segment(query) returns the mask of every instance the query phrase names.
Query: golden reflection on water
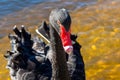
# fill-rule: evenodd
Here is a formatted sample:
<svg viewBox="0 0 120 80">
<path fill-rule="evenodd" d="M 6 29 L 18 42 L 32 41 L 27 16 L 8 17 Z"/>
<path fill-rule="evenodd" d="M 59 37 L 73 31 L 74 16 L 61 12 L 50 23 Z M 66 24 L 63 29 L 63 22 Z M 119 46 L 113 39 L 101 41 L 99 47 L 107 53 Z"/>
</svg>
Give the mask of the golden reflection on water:
<svg viewBox="0 0 120 80">
<path fill-rule="evenodd" d="M 119 3 L 114 3 L 114 5 L 113 6 L 113 2 L 108 4 L 104 3 L 101 4 L 96 6 L 96 5 L 85 9 L 78 12 L 75 13 L 77 14 L 71 15 L 74 17 L 73 22 L 72 29 L 74 33 L 78 33 L 79 36 L 78 41 L 81 43 L 82 47 L 82 54 L 85 62 L 86 76 L 87 80 L 119 80 L 120 78 L 120 57 L 120 22 L 120 12 L 118 12 L 120 6 L 116 5 Z M 107 6 L 109 6 L 112 8 L 107 8 Z"/>
<path fill-rule="evenodd" d="M 115 2 L 107 3 L 107 4 L 103 2 L 103 3 L 98 4 L 82 9 L 76 11 L 72 13 L 71 14 L 73 19 L 71 20 L 73 21 L 72 26 L 72 31 L 73 33 L 77 33 L 79 37 L 77 39 L 82 46 L 82 50 L 81 48 L 83 58 L 85 62 L 86 76 L 87 80 L 120 80 L 120 40 L 120 14 L 119 9 L 120 7 L 118 3 L 120 3 L 120 2 Z M 6 61 L 3 57 L 3 55 L 10 46 L 8 43 L 9 43 L 9 41 L 6 36 L 5 38 L 1 39 L 0 42 L 0 56 L 1 60 L 0 67 L 0 80 L 10 80 L 9 76 L 8 72 L 9 73 L 7 69 L 5 69 Z M 32 33 L 34 29 L 32 27 L 31 29 Z M 110 6 L 110 8 L 107 8 L 107 6 Z"/>
</svg>

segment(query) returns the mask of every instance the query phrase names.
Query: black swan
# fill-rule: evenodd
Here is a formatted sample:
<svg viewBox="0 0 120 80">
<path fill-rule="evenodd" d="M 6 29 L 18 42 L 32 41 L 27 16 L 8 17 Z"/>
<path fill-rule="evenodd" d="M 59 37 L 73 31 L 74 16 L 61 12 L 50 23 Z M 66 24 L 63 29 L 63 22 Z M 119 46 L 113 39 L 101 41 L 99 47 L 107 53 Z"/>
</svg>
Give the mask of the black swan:
<svg viewBox="0 0 120 80">
<path fill-rule="evenodd" d="M 50 45 L 50 49 L 47 54 L 48 55 L 44 54 L 43 53 L 41 57 L 41 51 L 39 56 L 39 52 L 36 51 L 38 50 L 33 50 L 33 43 L 36 43 L 33 41 L 31 41 L 31 36 L 27 33 L 23 27 L 22 28 L 23 31 L 21 33 L 15 26 L 14 31 L 16 33 L 15 37 L 14 35 L 10 35 L 9 37 L 11 42 L 13 42 L 15 43 L 11 45 L 15 47 L 13 47 L 13 50 L 7 52 L 4 57 L 7 58 L 9 63 L 8 64 L 10 71 L 11 80 L 85 80 L 85 76 L 84 63 L 82 57 L 80 53 L 80 48 L 81 48 L 80 44 L 76 41 L 77 36 L 73 35 L 71 35 L 71 38 L 73 42 L 73 54 L 69 55 L 67 55 L 68 57 L 67 59 L 63 48 L 61 42 L 59 35 L 54 28 L 50 26 L 50 41 L 51 41 Z M 44 47 L 43 42 L 40 41 L 40 43 L 42 48 Z M 37 40 L 38 41 L 39 43 L 39 40 Z M 25 43 L 25 47 L 24 45 Z"/>
</svg>

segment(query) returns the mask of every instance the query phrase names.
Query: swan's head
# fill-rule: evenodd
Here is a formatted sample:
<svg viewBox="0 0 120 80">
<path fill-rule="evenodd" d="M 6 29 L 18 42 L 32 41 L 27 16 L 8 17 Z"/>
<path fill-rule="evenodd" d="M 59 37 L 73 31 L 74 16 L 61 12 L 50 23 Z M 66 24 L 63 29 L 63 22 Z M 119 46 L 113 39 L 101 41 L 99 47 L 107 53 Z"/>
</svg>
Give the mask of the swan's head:
<svg viewBox="0 0 120 80">
<path fill-rule="evenodd" d="M 51 11 L 49 18 L 50 23 L 55 29 L 59 34 L 60 32 L 60 24 L 63 25 L 67 32 L 68 31 L 69 31 L 71 24 L 71 18 L 68 11 L 66 9 L 62 8 L 63 9 L 55 9 Z"/>
<path fill-rule="evenodd" d="M 71 22 L 71 18 L 68 11 L 66 9 L 62 8 L 63 9 L 55 9 L 51 11 L 49 19 L 50 23 L 53 27 L 58 33 L 60 36 L 62 43 L 62 44 L 64 48 L 65 52 L 70 53 L 73 51 L 72 40 L 71 42 L 70 35 L 70 30 Z"/>
</svg>

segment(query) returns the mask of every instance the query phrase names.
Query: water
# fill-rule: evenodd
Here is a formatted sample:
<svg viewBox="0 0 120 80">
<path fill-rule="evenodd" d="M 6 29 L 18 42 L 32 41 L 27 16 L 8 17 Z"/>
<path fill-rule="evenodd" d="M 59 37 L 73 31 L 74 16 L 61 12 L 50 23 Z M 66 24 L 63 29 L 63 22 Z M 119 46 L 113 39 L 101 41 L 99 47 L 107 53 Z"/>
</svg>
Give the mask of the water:
<svg viewBox="0 0 120 80">
<path fill-rule="evenodd" d="M 0 37 L 6 36 L 9 31 L 11 31 L 13 26 L 16 25 L 20 25 L 33 26 L 37 26 L 42 20 L 47 19 L 48 19 L 49 15 L 49 14 L 52 9 L 59 8 L 63 7 L 68 9 L 69 11 L 73 12 L 73 11 L 81 8 L 85 6 L 88 6 L 92 4 L 94 4 L 97 2 L 94 0 L 84 0 L 86 1 L 82 0 L 74 0 L 76 1 L 72 0 L 48 0 L 50 1 L 46 0 L 0 0 Z"/>
<path fill-rule="evenodd" d="M 79 0 L 81 1 L 77 0 L 76 1 L 68 0 L 64 1 L 60 0 L 0 0 L 0 18 L 4 17 L 6 15 L 19 11 L 26 7 L 28 7 L 42 3 L 47 2 L 55 2 L 59 1 L 64 2 L 60 5 L 65 4 L 62 6 L 69 5 L 74 5 L 75 2 L 76 7 L 79 8 L 86 5 L 93 4 L 97 1 L 91 0 L 92 1 L 86 0 L 88 2 L 81 2 L 85 0 Z M 77 1 L 77 5 L 76 3 Z M 46 5 L 47 7 L 47 4 Z"/>
<path fill-rule="evenodd" d="M 6 15 L 17 11 L 21 10 L 26 7 L 27 7 L 38 4 L 44 2 L 48 2 L 48 0 L 4 0 L 0 0 L 0 18 L 1 18 Z M 49 0 L 51 2 L 60 1 L 58 0 Z"/>
</svg>

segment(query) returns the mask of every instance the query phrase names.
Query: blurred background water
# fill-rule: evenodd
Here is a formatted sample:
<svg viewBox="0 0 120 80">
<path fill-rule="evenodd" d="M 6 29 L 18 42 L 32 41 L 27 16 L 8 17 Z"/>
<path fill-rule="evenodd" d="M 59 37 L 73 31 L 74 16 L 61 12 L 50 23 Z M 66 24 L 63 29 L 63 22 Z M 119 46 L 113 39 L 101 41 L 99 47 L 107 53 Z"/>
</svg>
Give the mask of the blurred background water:
<svg viewBox="0 0 120 80">
<path fill-rule="evenodd" d="M 19 25 L 20 23 L 20 25 L 24 24 L 24 25 L 31 23 L 30 26 L 34 26 L 41 23 L 39 22 L 43 20 L 41 19 L 48 19 L 49 15 L 51 9 L 65 7 L 63 8 L 67 8 L 69 11 L 73 11 L 85 6 L 91 5 L 92 4 L 96 4 L 94 3 L 98 0 L 0 0 L 0 37 L 2 37 L 6 35 L 6 31 L 9 32 L 9 30 L 15 25 Z M 40 19 L 37 19 L 38 18 Z"/>
<path fill-rule="evenodd" d="M 58 0 L 0 0 L 0 18 L 1 18 L 6 15 L 9 14 L 10 14 L 17 11 L 21 10 L 26 7 L 33 6 L 31 5 L 35 5 L 45 2 L 51 2 L 60 1 Z"/>
</svg>

